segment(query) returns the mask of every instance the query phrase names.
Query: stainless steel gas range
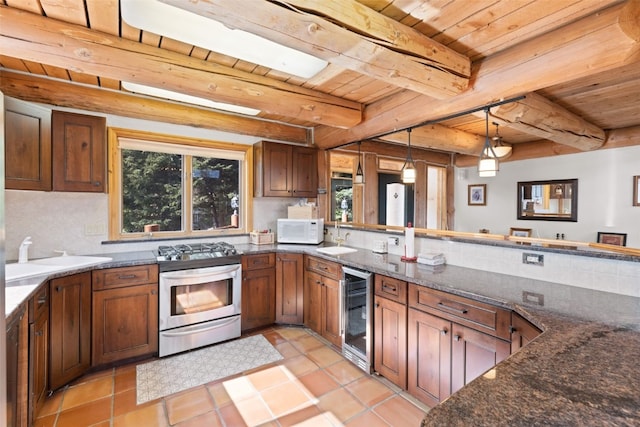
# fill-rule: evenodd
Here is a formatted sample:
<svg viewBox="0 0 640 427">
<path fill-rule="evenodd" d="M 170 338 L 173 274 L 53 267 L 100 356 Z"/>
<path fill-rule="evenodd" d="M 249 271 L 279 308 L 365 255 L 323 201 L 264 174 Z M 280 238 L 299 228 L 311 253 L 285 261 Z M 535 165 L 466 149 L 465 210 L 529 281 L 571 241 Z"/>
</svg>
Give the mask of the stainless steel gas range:
<svg viewBox="0 0 640 427">
<path fill-rule="evenodd" d="M 159 246 L 157 253 L 159 272 L 159 357 L 165 356 L 239 337 L 241 333 L 241 255 L 233 246 L 225 242 L 214 242 L 185 245 Z"/>
</svg>

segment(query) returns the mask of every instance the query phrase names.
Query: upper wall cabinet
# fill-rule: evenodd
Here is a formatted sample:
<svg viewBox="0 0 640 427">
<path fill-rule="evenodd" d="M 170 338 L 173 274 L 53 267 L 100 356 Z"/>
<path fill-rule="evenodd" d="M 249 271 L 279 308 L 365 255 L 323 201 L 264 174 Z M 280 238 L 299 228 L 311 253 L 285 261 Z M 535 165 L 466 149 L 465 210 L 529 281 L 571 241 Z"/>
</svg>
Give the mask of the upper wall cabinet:
<svg viewBox="0 0 640 427">
<path fill-rule="evenodd" d="M 91 116 L 57 111 L 53 111 L 52 116 L 53 179 L 53 191 L 85 192 L 106 192 L 106 119 L 102 117 Z"/>
<path fill-rule="evenodd" d="M 51 124 L 51 114 L 50 110 L 36 106 L 32 104 L 10 98 L 5 98 L 5 185 L 7 189 L 48 191 L 52 190 Z"/>
<path fill-rule="evenodd" d="M 254 190 L 255 196 L 286 197 L 302 198 L 307 197 L 315 198 L 317 194 L 318 179 L 317 164 L 317 150 L 313 148 L 269 142 L 259 142 L 254 146 L 255 152 L 255 183 Z"/>
</svg>

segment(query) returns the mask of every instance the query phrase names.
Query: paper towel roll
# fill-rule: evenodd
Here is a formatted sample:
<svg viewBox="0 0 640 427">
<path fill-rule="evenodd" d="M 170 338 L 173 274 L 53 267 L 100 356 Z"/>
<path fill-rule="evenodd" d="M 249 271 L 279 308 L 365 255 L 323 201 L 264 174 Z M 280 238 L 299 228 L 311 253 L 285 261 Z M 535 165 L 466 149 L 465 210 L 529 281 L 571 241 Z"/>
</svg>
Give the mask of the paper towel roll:
<svg viewBox="0 0 640 427">
<path fill-rule="evenodd" d="M 404 259 L 409 260 L 416 260 L 415 251 L 415 230 L 410 222 L 408 225 L 405 229 L 405 250 Z"/>
</svg>

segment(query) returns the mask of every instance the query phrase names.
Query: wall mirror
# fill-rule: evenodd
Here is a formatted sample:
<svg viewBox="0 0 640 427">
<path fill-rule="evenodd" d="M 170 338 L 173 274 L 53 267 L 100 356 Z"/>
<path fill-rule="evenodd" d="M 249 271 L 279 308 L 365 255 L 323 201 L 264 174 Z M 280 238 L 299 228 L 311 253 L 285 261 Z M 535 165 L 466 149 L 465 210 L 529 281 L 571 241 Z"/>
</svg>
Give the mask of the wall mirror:
<svg viewBox="0 0 640 427">
<path fill-rule="evenodd" d="M 577 222 L 578 179 L 568 179 L 566 180 L 555 180 L 520 182 L 517 183 L 518 198 L 517 209 L 517 219 L 522 220 L 540 220 Z"/>
</svg>

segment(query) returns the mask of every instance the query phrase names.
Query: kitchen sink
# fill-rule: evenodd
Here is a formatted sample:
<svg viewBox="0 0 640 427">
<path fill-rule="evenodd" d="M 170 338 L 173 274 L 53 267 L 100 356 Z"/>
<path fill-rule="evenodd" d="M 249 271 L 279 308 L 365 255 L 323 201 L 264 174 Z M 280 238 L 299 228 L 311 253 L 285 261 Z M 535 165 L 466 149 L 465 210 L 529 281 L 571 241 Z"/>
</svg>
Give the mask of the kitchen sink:
<svg viewBox="0 0 640 427">
<path fill-rule="evenodd" d="M 330 255 L 341 255 L 349 253 L 357 252 L 357 249 L 341 246 L 330 246 L 332 247 L 327 247 L 319 248 L 315 249 L 319 252 Z"/>
<path fill-rule="evenodd" d="M 69 267 L 80 267 L 94 265 L 113 260 L 109 257 L 85 256 L 58 256 L 55 257 L 31 260 L 28 264 L 32 264 L 52 266 Z"/>
<path fill-rule="evenodd" d="M 87 256 L 60 256 L 49 258 L 37 259 L 24 263 L 13 263 L 5 265 L 5 280 L 8 281 L 18 279 L 22 279 L 57 272 L 61 272 L 67 270 L 101 264 L 101 263 L 113 260 L 109 257 Z"/>
</svg>

